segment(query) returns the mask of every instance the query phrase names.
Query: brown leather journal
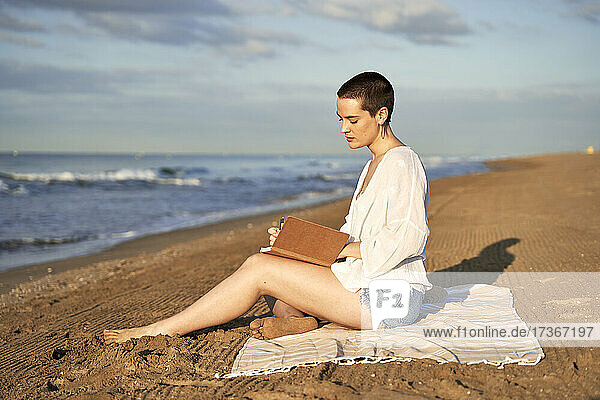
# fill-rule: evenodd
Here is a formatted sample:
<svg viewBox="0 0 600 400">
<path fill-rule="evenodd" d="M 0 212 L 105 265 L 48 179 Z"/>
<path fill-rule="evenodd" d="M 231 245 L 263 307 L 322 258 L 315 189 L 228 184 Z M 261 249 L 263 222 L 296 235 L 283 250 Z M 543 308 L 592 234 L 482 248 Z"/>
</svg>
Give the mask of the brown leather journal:
<svg viewBox="0 0 600 400">
<path fill-rule="evenodd" d="M 335 229 L 295 217 L 289 215 L 286 219 L 277 237 L 272 246 L 261 248 L 262 253 L 275 255 L 307 262 L 323 266 L 330 267 L 334 262 L 346 243 L 350 235 Z"/>
</svg>

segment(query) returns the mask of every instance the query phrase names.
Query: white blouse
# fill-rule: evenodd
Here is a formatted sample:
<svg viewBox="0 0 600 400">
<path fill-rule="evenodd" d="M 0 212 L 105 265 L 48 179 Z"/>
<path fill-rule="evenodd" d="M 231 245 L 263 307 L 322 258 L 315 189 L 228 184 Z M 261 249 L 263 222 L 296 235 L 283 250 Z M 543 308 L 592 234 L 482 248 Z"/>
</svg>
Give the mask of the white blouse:
<svg viewBox="0 0 600 400">
<path fill-rule="evenodd" d="M 403 279 L 422 292 L 433 287 L 427 278 L 424 266 L 426 257 L 425 248 L 429 232 L 427 220 L 427 210 L 429 198 L 429 189 L 424 166 L 417 153 L 408 146 L 398 146 L 390 149 L 383 155 L 363 193 L 356 200 L 356 196 L 362 185 L 372 159 L 367 162 L 359 178 L 345 222 L 339 230 L 351 235 L 348 242 L 360 241 L 361 258 L 348 257 L 343 261 L 335 262 L 331 267 L 333 273 L 346 289 L 353 292 L 366 287 L 372 279 Z"/>
</svg>

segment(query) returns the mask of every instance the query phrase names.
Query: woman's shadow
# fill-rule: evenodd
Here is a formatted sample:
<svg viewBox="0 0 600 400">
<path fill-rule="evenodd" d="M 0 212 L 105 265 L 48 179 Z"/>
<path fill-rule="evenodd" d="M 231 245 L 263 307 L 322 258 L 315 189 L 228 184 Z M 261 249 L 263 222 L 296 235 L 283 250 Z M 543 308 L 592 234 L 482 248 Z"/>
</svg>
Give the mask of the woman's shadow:
<svg viewBox="0 0 600 400">
<path fill-rule="evenodd" d="M 514 262 L 515 256 L 507 251 L 508 248 L 520 242 L 519 238 L 507 238 L 499 241 L 487 246 L 475 257 L 468 259 L 463 259 L 460 263 L 441 270 L 432 272 L 427 275 L 428 279 L 434 286 L 438 286 L 446 288 L 452 286 L 468 284 L 493 284 L 497 279 L 500 274 L 504 272 L 506 268 Z"/>
<path fill-rule="evenodd" d="M 515 260 L 515 256 L 506 250 L 521 241 L 517 238 L 508 238 L 494 243 L 486 247 L 475 257 L 468 259 L 464 259 L 458 264 L 427 274 L 428 279 L 434 286 L 432 290 L 426 292 L 421 313 L 417 321 L 421 320 L 429 314 L 435 314 L 444 308 L 446 304 L 454 302 L 461 302 L 467 299 L 471 288 L 477 284 L 486 284 L 490 285 L 496 282 L 498 278 Z M 461 288 L 453 289 L 458 286 Z"/>
</svg>

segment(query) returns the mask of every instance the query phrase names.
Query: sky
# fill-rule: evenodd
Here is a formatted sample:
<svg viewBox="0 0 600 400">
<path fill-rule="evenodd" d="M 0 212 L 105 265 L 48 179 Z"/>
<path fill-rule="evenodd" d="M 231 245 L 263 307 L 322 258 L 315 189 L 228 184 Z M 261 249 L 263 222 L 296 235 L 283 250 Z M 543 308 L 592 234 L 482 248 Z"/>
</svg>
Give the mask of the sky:
<svg viewBox="0 0 600 400">
<path fill-rule="evenodd" d="M 343 82 L 362 71 L 379 71 L 394 85 L 395 101 L 391 127 L 397 138 L 424 154 L 478 154 L 504 156 L 584 150 L 589 144 L 600 149 L 600 0 L 281 0 L 277 1 L 193 0 L 0 0 L 0 151 L 223 153 L 350 153 L 336 114 L 336 92 Z"/>
</svg>

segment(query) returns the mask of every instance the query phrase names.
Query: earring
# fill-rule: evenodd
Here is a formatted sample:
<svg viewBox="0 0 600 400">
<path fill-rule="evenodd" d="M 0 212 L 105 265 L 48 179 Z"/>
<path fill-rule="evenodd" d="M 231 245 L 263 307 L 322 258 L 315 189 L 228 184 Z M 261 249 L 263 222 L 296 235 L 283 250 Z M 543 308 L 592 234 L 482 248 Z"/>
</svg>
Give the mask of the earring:
<svg viewBox="0 0 600 400">
<path fill-rule="evenodd" d="M 385 129 L 384 125 L 380 125 L 380 131 L 381 139 L 385 139 Z"/>
</svg>

